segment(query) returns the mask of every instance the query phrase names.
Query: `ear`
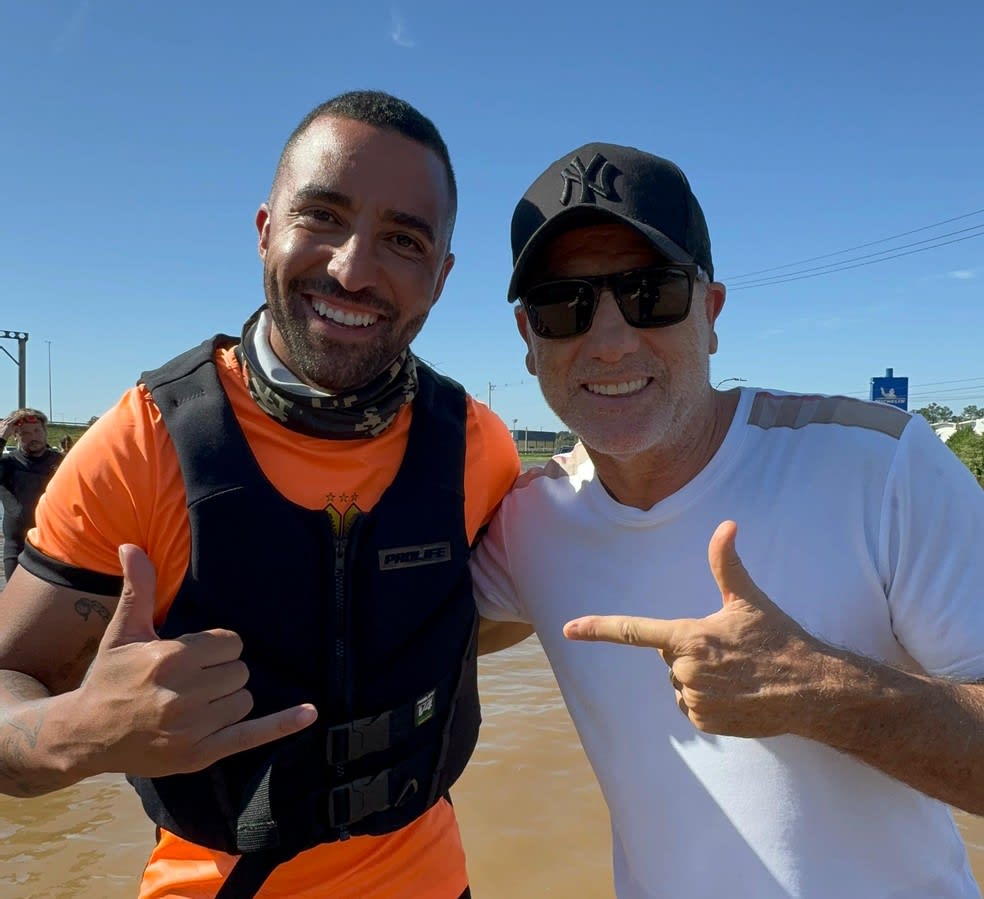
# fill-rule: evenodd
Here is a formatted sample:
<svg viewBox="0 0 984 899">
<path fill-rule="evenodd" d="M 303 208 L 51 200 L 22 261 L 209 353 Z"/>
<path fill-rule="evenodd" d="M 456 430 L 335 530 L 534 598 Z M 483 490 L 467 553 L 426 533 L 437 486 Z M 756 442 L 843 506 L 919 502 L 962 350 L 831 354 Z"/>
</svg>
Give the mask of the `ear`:
<svg viewBox="0 0 984 899">
<path fill-rule="evenodd" d="M 719 282 L 712 282 L 707 285 L 704 298 L 705 312 L 710 329 L 709 335 L 708 352 L 712 355 L 716 353 L 718 348 L 718 337 L 714 328 L 716 321 L 722 310 L 726 299 L 726 290 L 725 285 Z"/>
<path fill-rule="evenodd" d="M 435 284 L 434 293 L 431 305 L 435 304 L 441 296 L 447 278 L 455 262 L 455 257 L 452 253 L 448 253 L 441 267 Z"/>
<path fill-rule="evenodd" d="M 528 317 L 525 308 L 521 303 L 517 301 L 514 311 L 515 318 L 518 330 L 527 346 L 527 351 L 525 359 L 526 368 L 530 374 L 536 376 L 535 356 L 533 351 L 532 336 L 529 327 Z"/>
<path fill-rule="evenodd" d="M 269 240 L 270 218 L 270 211 L 268 206 L 265 202 L 259 208 L 257 212 L 255 222 L 258 233 L 258 254 L 263 261 L 268 250 Z"/>
</svg>

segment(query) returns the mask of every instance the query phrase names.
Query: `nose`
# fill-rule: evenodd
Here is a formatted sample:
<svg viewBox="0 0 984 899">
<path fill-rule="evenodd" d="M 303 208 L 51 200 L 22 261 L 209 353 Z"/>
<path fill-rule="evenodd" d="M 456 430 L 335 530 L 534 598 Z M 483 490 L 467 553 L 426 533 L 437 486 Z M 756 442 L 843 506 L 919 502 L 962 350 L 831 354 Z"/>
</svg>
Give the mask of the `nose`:
<svg viewBox="0 0 984 899">
<path fill-rule="evenodd" d="M 345 290 L 353 293 L 376 286 L 378 268 L 372 242 L 353 232 L 344 242 L 333 247 L 327 266 L 327 273 L 336 279 Z"/>
<path fill-rule="evenodd" d="M 608 363 L 617 362 L 625 356 L 638 351 L 640 340 L 638 329 L 631 327 L 625 320 L 610 289 L 603 289 L 590 329 L 585 338 L 585 347 L 592 357 Z"/>
</svg>

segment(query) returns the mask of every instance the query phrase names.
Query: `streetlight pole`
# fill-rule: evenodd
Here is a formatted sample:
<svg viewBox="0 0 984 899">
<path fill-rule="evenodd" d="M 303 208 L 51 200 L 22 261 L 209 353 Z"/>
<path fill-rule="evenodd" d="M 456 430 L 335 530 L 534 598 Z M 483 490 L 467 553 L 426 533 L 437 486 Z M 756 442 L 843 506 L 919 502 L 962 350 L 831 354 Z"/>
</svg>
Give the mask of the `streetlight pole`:
<svg viewBox="0 0 984 899">
<path fill-rule="evenodd" d="M 51 356 L 51 340 L 45 340 L 47 347 L 48 377 L 49 409 L 49 421 L 53 420 L 52 401 L 52 379 Z"/>
<path fill-rule="evenodd" d="M 18 343 L 18 355 L 17 359 L 4 347 L 0 346 L 0 350 L 8 356 L 18 367 L 18 408 L 26 407 L 26 348 L 29 334 L 25 332 L 5 330 L 0 329 L 0 339 L 16 339 Z"/>
<path fill-rule="evenodd" d="M 715 384 L 713 388 L 717 389 L 723 384 L 731 382 L 735 382 L 744 383 L 746 379 L 738 377 L 734 377 L 732 378 L 727 378 L 720 381 Z"/>
</svg>

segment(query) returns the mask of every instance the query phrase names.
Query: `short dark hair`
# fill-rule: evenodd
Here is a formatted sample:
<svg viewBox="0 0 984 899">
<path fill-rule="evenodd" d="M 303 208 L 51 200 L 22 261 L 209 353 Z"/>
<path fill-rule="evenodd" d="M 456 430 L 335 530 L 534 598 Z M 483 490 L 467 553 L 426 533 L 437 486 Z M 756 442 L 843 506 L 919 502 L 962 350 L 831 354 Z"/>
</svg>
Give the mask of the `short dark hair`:
<svg viewBox="0 0 984 899">
<path fill-rule="evenodd" d="M 450 199 L 450 209 L 448 235 L 449 239 L 455 223 L 457 204 L 457 185 L 448 149 L 439 131 L 432 121 L 407 102 L 384 92 L 371 90 L 357 90 L 341 94 L 322 103 L 310 111 L 301 121 L 288 138 L 280 155 L 273 184 L 278 182 L 292 151 L 310 125 L 320 117 L 336 117 L 360 122 L 381 129 L 393 131 L 428 148 L 436 154 L 445 167 Z"/>
</svg>

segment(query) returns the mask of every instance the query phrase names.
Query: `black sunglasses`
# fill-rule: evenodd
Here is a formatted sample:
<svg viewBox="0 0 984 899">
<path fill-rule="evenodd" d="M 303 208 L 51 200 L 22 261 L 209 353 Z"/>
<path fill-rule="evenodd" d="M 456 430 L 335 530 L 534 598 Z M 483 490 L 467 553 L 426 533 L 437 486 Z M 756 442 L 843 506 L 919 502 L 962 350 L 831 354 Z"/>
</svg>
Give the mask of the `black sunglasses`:
<svg viewBox="0 0 984 899">
<path fill-rule="evenodd" d="M 657 328 L 670 326 L 685 320 L 689 313 L 698 268 L 696 264 L 674 264 L 648 267 L 612 274 L 550 281 L 530 287 L 520 299 L 527 313 L 530 326 L 538 336 L 548 339 L 568 338 L 584 334 L 590 329 L 602 289 L 610 289 L 625 320 L 630 326 L 640 328 Z"/>
</svg>

